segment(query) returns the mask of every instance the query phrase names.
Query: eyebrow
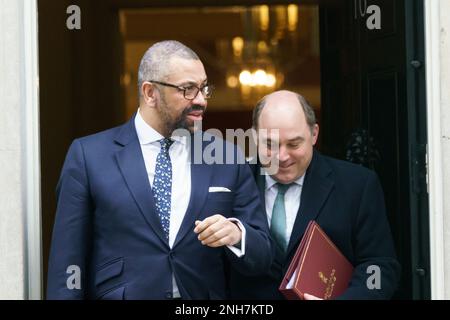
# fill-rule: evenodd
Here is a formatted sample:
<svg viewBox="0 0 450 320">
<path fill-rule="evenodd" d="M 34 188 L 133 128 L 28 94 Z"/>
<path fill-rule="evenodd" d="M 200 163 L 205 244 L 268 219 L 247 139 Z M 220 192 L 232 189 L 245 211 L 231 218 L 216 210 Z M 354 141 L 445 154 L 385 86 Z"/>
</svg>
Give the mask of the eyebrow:
<svg viewBox="0 0 450 320">
<path fill-rule="evenodd" d="M 299 136 L 288 140 L 288 143 L 303 142 L 305 139 L 303 137 Z M 273 142 L 271 138 L 266 138 L 262 140 L 264 141 L 262 142 L 271 143 Z"/>
<path fill-rule="evenodd" d="M 305 140 L 303 137 L 299 136 L 297 137 L 296 137 L 287 141 L 291 142 L 300 142 Z"/>
<path fill-rule="evenodd" d="M 191 80 L 183 82 L 178 86 L 183 86 L 190 85 L 197 86 L 197 82 L 193 81 L 189 81 Z M 200 87 L 208 83 L 208 79 L 206 79 L 201 82 Z"/>
</svg>

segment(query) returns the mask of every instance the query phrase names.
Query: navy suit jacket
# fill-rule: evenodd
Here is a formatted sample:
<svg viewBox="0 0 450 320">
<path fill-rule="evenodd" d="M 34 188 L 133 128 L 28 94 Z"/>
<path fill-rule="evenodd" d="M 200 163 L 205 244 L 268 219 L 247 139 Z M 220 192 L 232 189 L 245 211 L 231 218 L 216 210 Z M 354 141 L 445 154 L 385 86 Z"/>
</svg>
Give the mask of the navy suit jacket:
<svg viewBox="0 0 450 320">
<path fill-rule="evenodd" d="M 234 299 L 280 299 L 284 297 L 279 293 L 278 288 L 310 220 L 315 220 L 352 264 L 355 268 L 349 287 L 340 299 L 390 299 L 398 285 L 400 266 L 397 261 L 389 225 L 386 216 L 383 192 L 376 174 L 368 169 L 346 162 L 326 157 L 315 151 L 311 163 L 306 173 L 301 196 L 301 202 L 285 257 L 277 248 L 270 272 L 262 276 L 247 276 L 232 268 L 231 277 L 231 294 Z M 381 288 L 370 290 L 367 286 L 367 279 L 374 272 L 367 268 L 372 265 L 380 266 L 381 276 Z M 265 177 L 259 174 L 259 168 L 255 168 L 256 179 L 260 188 L 260 195 L 264 202 Z"/>
<path fill-rule="evenodd" d="M 268 271 L 272 259 L 270 242 L 256 183 L 248 164 L 191 164 L 191 196 L 187 211 L 172 249 L 168 244 L 155 209 L 154 201 L 134 123 L 134 116 L 127 124 L 100 133 L 74 140 L 68 152 L 57 188 L 57 209 L 49 261 L 47 299 L 162 299 L 171 298 L 173 273 L 183 299 L 221 299 L 228 298 L 226 261 L 245 274 L 256 274 Z M 213 248 L 202 245 L 193 231 L 195 219 L 201 220 L 215 214 L 238 218 L 246 228 L 246 254 L 240 259 L 226 247 Z M 208 192 L 210 186 L 229 188 L 232 192 Z M 73 266 L 81 271 L 80 288 L 75 288 L 77 273 Z M 227 145 L 228 150 L 236 151 L 235 146 Z M 210 136 L 205 141 L 214 139 Z M 208 142 L 203 142 L 204 149 Z"/>
</svg>

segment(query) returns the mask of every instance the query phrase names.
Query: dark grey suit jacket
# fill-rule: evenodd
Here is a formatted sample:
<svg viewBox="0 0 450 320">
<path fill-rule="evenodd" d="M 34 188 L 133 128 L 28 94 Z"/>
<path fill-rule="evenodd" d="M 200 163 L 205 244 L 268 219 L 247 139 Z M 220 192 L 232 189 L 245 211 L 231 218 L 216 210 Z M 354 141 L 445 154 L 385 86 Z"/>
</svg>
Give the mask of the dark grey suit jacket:
<svg viewBox="0 0 450 320">
<path fill-rule="evenodd" d="M 400 273 L 400 266 L 396 258 L 393 242 L 389 225 L 386 215 L 383 192 L 376 174 L 366 168 L 342 161 L 326 157 L 315 151 L 310 165 L 307 170 L 301 196 L 301 202 L 288 246 L 287 255 L 282 255 L 278 248 L 274 248 L 275 258 L 270 271 L 262 276 L 246 276 L 232 268 L 230 274 L 230 284 L 231 296 L 236 299 L 283 299 L 278 288 L 310 220 L 315 220 L 353 265 L 355 269 L 347 291 L 339 298 L 346 299 L 387 299 L 391 298 L 398 285 Z M 379 266 L 381 271 L 381 288 L 370 290 L 367 285 L 367 280 L 372 273 L 368 271 L 368 267 L 373 265 Z M 259 186 L 261 198 L 264 204 L 264 197 L 265 177 L 259 174 L 259 168 L 254 167 L 255 177 Z"/>
</svg>

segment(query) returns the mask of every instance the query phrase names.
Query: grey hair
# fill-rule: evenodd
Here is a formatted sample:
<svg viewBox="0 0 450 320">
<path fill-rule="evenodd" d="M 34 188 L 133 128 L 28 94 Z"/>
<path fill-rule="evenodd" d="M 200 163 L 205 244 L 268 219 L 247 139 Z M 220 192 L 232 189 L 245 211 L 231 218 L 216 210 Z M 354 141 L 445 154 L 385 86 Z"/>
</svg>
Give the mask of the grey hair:
<svg viewBox="0 0 450 320">
<path fill-rule="evenodd" d="M 294 93 L 303 109 L 306 119 L 307 124 L 310 128 L 311 132 L 313 131 L 314 125 L 316 125 L 316 118 L 314 110 L 308 101 L 300 94 Z M 252 119 L 253 127 L 254 129 L 258 129 L 260 115 L 262 111 L 266 104 L 267 96 L 265 96 L 257 103 L 253 111 Z"/>
<path fill-rule="evenodd" d="M 168 64 L 171 58 L 175 57 L 193 60 L 201 60 L 194 51 L 178 41 L 172 40 L 166 40 L 153 44 L 145 53 L 140 62 L 138 73 L 138 86 L 139 96 L 141 96 L 141 87 L 143 82 L 151 80 L 162 81 L 167 77 L 170 72 Z"/>
</svg>

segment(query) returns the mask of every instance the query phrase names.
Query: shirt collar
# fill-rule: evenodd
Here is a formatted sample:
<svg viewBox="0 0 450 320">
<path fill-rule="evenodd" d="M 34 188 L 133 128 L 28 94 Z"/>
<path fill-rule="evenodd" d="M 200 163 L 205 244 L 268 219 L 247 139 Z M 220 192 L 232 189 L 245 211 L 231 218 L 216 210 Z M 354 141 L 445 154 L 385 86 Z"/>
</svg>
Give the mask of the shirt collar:
<svg viewBox="0 0 450 320">
<path fill-rule="evenodd" d="M 163 136 L 148 124 L 145 121 L 142 117 L 140 113 L 140 107 L 136 114 L 135 120 L 135 124 L 136 130 L 140 144 L 144 145 L 159 141 L 165 137 Z M 185 144 L 187 137 L 183 136 L 171 136 L 171 140 Z"/>
<path fill-rule="evenodd" d="M 266 190 L 268 190 L 273 187 L 276 183 L 278 183 L 277 181 L 273 179 L 270 175 L 266 175 Z M 296 185 L 302 186 L 304 181 L 305 175 L 304 173 L 303 175 L 293 182 L 291 183 L 294 184 L 298 184 Z"/>
</svg>

